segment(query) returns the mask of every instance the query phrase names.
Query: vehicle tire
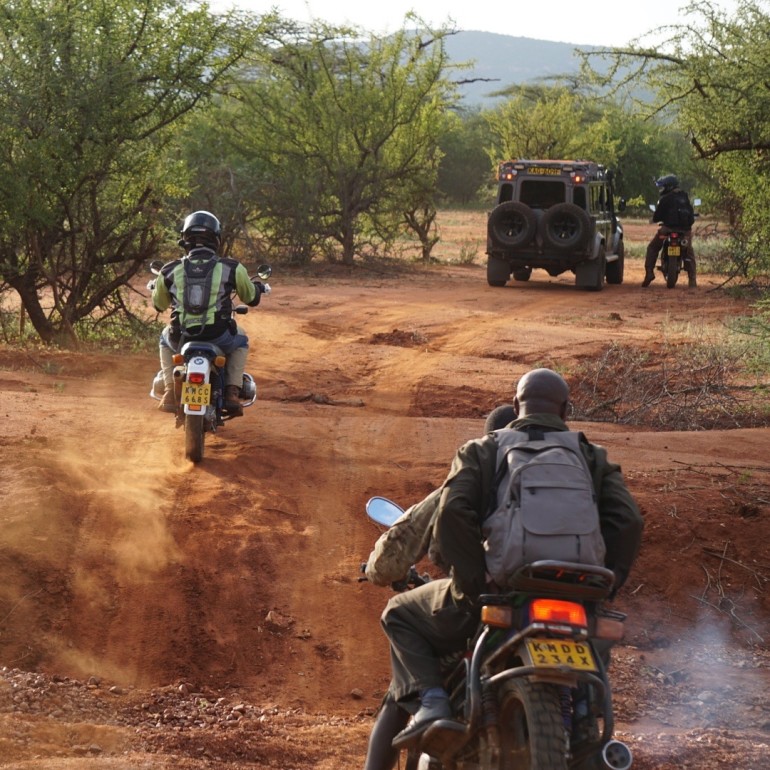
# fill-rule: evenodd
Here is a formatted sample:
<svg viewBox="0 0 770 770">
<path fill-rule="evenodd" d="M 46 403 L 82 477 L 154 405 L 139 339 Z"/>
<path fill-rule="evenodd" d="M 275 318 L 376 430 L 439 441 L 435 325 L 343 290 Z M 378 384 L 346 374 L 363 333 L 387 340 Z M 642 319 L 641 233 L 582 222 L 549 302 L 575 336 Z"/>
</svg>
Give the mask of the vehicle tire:
<svg viewBox="0 0 770 770">
<path fill-rule="evenodd" d="M 518 201 L 508 201 L 498 205 L 489 215 L 487 227 L 489 237 L 493 246 L 504 249 L 520 249 L 530 244 L 536 235 L 537 229 L 537 220 L 535 212 L 527 205 Z"/>
<path fill-rule="evenodd" d="M 510 276 L 511 271 L 508 262 L 501 258 L 489 255 L 487 262 L 487 279 L 488 285 L 495 287 L 500 287 L 505 286 Z"/>
<path fill-rule="evenodd" d="M 542 236 L 545 247 L 557 252 L 568 252 L 579 251 L 585 247 L 592 231 L 592 222 L 587 212 L 575 204 L 567 203 L 561 203 L 550 207 L 545 211 L 542 221 Z"/>
<path fill-rule="evenodd" d="M 185 457 L 194 463 L 198 463 L 203 459 L 205 428 L 203 415 L 193 415 L 187 414 L 185 418 L 184 430 L 185 434 Z"/>
<path fill-rule="evenodd" d="M 677 282 L 680 269 L 680 267 L 677 259 L 673 258 L 668 258 L 666 262 L 666 270 L 665 275 L 667 288 L 671 289 L 675 287 Z"/>
<path fill-rule="evenodd" d="M 532 272 L 532 268 L 528 267 L 524 268 L 517 268 L 512 271 L 513 278 L 517 281 L 521 281 L 525 282 L 529 280 Z"/>
<path fill-rule="evenodd" d="M 500 757 L 499 770 L 567 770 L 568 736 L 562 717 L 560 692 L 557 685 L 520 679 L 511 679 L 501 685 L 498 691 L 500 741 Z"/>
<path fill-rule="evenodd" d="M 605 275 L 607 267 L 605 249 L 602 245 L 595 261 L 594 274 L 594 282 L 583 287 L 588 291 L 601 291 L 604 285 Z"/>
<path fill-rule="evenodd" d="M 607 284 L 619 285 L 623 283 L 624 273 L 624 242 L 621 238 L 619 242 L 617 252 L 617 260 L 612 262 L 608 262 L 606 266 L 605 275 Z"/>
</svg>

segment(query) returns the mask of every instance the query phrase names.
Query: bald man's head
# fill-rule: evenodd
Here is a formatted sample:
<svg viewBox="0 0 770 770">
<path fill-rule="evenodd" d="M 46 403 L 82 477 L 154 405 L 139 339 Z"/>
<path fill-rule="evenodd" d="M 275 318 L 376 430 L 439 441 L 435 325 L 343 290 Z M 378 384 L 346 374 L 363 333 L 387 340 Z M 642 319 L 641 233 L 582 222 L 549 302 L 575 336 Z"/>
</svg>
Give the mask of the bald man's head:
<svg viewBox="0 0 770 770">
<path fill-rule="evenodd" d="M 546 368 L 540 368 L 531 371 L 522 376 L 518 383 L 514 402 L 514 406 L 519 417 L 525 417 L 530 414 L 541 413 L 555 414 L 563 418 L 567 415 L 569 400 L 569 387 L 564 379 L 558 373 Z"/>
</svg>

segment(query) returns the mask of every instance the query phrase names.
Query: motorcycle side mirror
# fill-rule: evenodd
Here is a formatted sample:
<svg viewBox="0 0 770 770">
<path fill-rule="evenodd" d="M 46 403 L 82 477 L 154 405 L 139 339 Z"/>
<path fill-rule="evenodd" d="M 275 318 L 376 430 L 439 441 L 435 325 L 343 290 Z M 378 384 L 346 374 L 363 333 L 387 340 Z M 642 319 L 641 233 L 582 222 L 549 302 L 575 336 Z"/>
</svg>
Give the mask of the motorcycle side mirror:
<svg viewBox="0 0 770 770">
<path fill-rule="evenodd" d="M 657 207 L 653 204 L 649 204 L 649 209 L 654 212 L 656 208 Z"/>
<path fill-rule="evenodd" d="M 394 502 L 384 497 L 374 496 L 366 504 L 366 513 L 371 519 L 380 524 L 389 527 L 393 525 L 397 519 L 403 515 L 404 510 Z"/>
<path fill-rule="evenodd" d="M 164 262 L 158 259 L 150 261 L 149 268 L 152 273 L 156 275 L 159 275 Z"/>
<path fill-rule="evenodd" d="M 256 274 L 258 278 L 262 281 L 266 281 L 272 274 L 272 267 L 267 264 L 261 264 L 257 269 Z"/>
</svg>

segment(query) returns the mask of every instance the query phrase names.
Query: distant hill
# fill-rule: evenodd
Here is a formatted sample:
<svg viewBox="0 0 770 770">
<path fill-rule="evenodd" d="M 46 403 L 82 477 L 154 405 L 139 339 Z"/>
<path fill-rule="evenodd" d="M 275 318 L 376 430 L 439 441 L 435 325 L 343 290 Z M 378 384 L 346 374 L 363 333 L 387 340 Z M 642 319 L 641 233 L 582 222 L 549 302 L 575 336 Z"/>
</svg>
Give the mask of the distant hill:
<svg viewBox="0 0 770 770">
<path fill-rule="evenodd" d="M 475 62 L 472 68 L 459 74 L 465 79 L 484 78 L 491 82 L 478 82 L 460 86 L 464 101 L 469 105 L 491 107 L 497 100 L 489 95 L 512 84 L 534 82 L 547 77 L 578 73 L 580 66 L 580 60 L 575 49 L 592 50 L 596 47 L 476 31 L 462 31 L 445 39 L 447 53 L 453 62 L 458 63 L 471 61 Z"/>
</svg>

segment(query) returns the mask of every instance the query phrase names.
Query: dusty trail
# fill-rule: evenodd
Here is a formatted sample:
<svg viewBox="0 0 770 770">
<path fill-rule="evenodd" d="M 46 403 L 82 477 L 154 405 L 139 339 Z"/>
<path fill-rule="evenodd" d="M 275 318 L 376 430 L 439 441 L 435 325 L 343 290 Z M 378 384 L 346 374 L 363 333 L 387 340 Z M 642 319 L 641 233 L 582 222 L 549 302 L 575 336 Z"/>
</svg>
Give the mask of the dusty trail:
<svg viewBox="0 0 770 770">
<path fill-rule="evenodd" d="M 157 364 L 153 356 L 0 352 L 0 385 L 7 403 L 0 447 L 0 489 L 3 501 L 0 553 L 0 768 L 278 767 L 284 770 L 354 770 L 361 766 L 371 715 L 388 680 L 387 650 L 377 620 L 389 593 L 357 581 L 357 569 L 379 532 L 362 514 L 367 497 L 380 493 L 408 505 L 441 481 L 457 445 L 480 432 L 484 414 L 506 398 L 519 375 L 536 365 L 568 370 L 614 341 L 652 347 L 662 334 L 682 338 L 745 310 L 740 301 L 706 291 L 713 282 L 703 275 L 699 291 L 638 288 L 642 267 L 631 262 L 623 286 L 608 286 L 599 294 L 577 291 L 569 280 L 534 275 L 530 283 L 490 289 L 479 267 L 435 267 L 393 275 L 273 275 L 273 295 L 241 321 L 253 341 L 249 369 L 257 379 L 260 401 L 208 443 L 200 466 L 181 463 L 182 436 L 146 395 Z M 629 639 L 617 655 L 618 720 L 642 770 L 682 767 L 758 769 L 770 765 L 767 656 L 770 511 L 768 429 L 663 433 L 599 422 L 579 426 L 621 463 L 648 521 L 641 563 L 617 603 L 629 613 Z M 717 588 L 735 605 L 733 617 L 719 611 Z M 703 675 L 715 661 L 721 681 Z M 34 687 L 25 671 L 44 675 Z"/>
</svg>

